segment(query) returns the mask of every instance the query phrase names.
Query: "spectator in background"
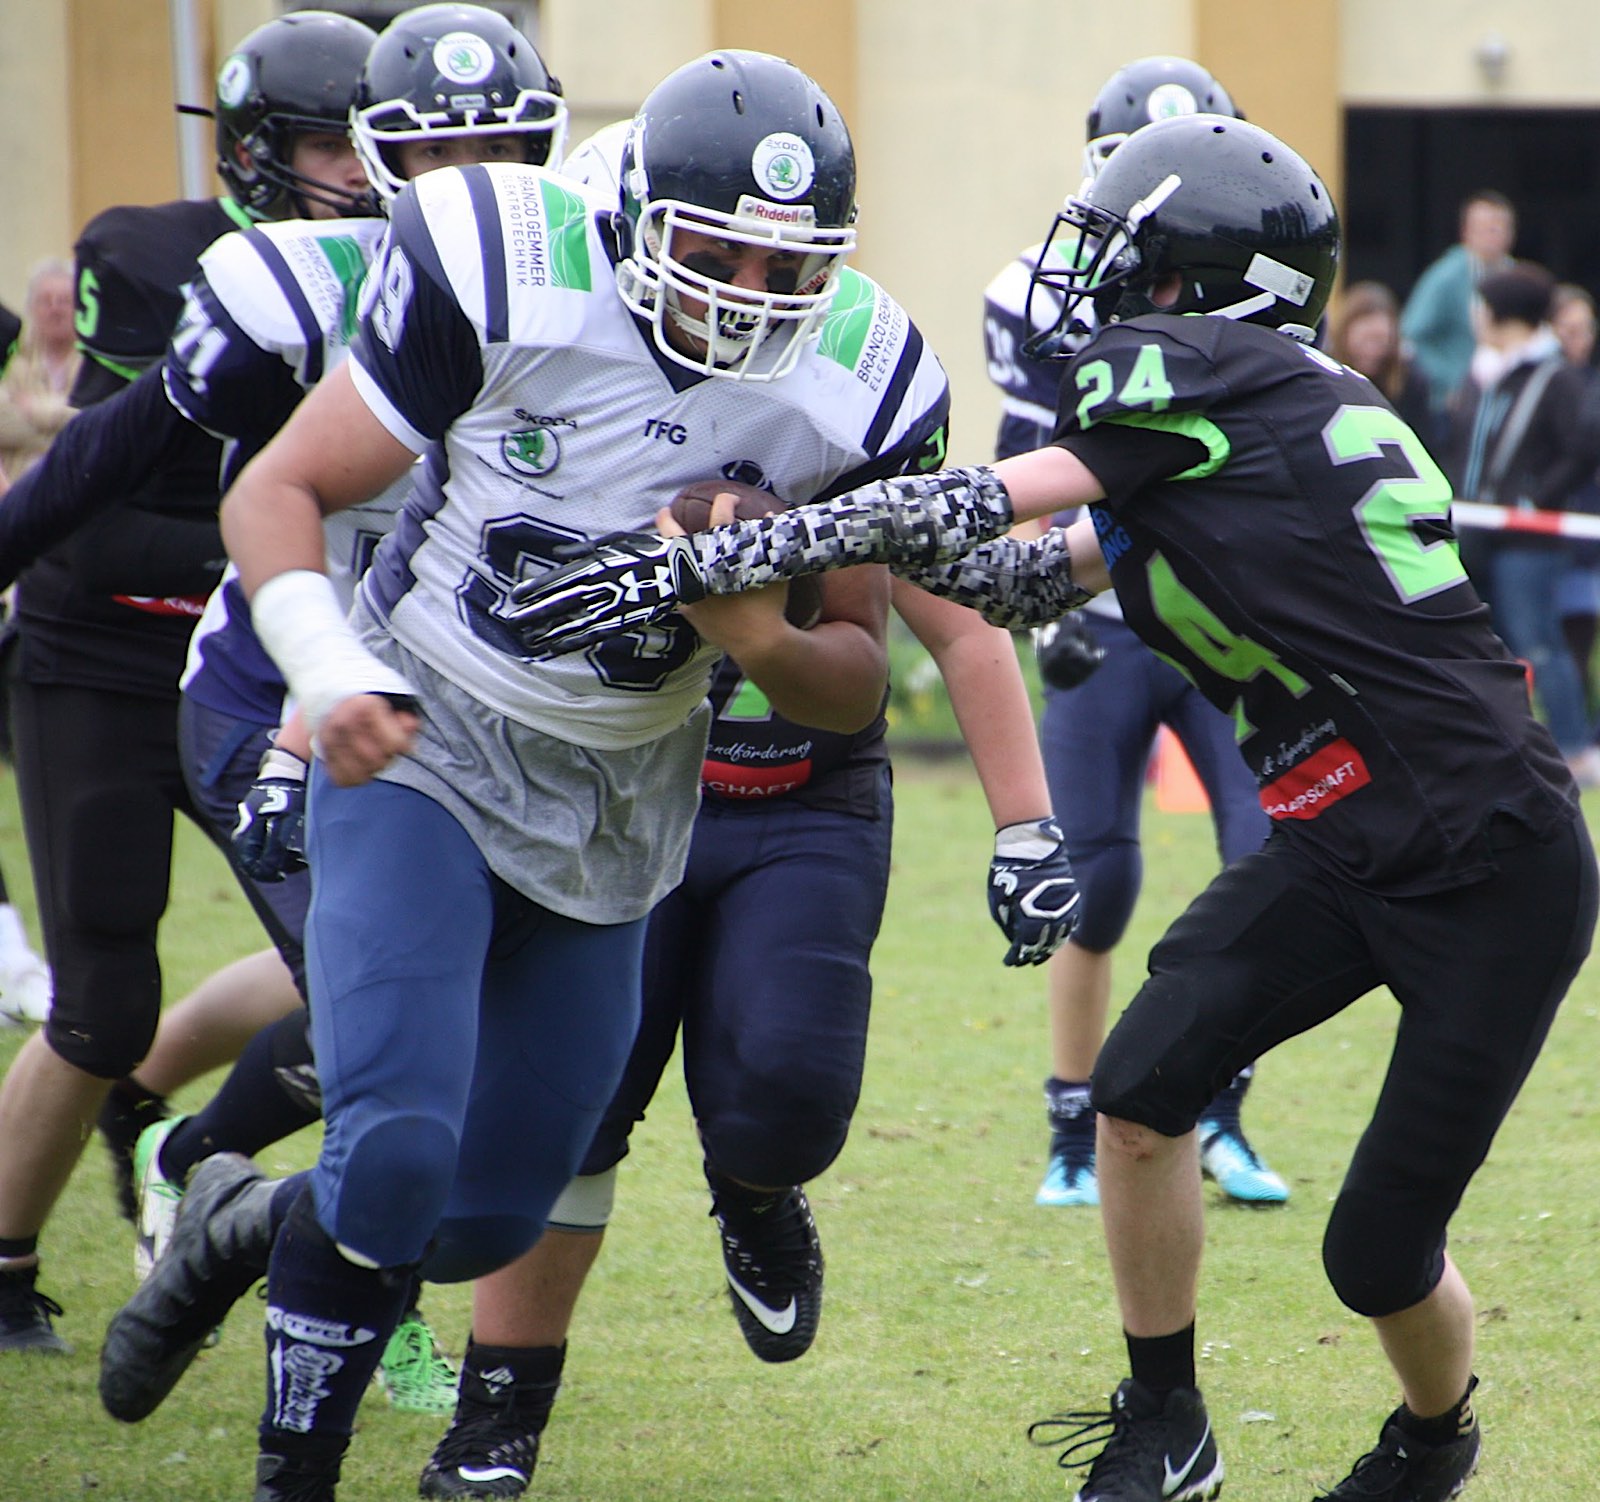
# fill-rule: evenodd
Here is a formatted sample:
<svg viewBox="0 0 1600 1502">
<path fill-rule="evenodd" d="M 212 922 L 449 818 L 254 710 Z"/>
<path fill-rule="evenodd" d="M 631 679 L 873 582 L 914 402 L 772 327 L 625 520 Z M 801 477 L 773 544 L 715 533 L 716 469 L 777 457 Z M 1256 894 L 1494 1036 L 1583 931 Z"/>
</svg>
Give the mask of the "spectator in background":
<svg viewBox="0 0 1600 1502">
<path fill-rule="evenodd" d="M 1516 226 L 1514 207 L 1502 193 L 1481 189 L 1465 199 L 1461 207 L 1459 241 L 1424 270 L 1407 300 L 1401 318 L 1401 333 L 1430 386 L 1433 411 L 1440 417 L 1468 375 L 1476 341 L 1471 312 L 1473 292 L 1487 275 L 1510 267 Z"/>
<path fill-rule="evenodd" d="M 1592 717 L 1595 708 L 1590 667 L 1600 618 L 1600 542 L 1574 542 L 1573 557 L 1558 586 L 1558 606 L 1564 636 L 1578 671 Z M 1582 425 L 1586 432 L 1600 426 L 1600 373 L 1594 363 L 1597 329 L 1595 301 L 1587 290 L 1570 282 L 1556 286 L 1552 304 L 1551 326 L 1567 360 L 1588 378 L 1586 397 L 1588 418 Z M 1574 493 L 1568 508 L 1600 516 L 1600 477 L 1590 472 Z"/>
<path fill-rule="evenodd" d="M 1580 432 L 1580 418 L 1589 379 L 1567 361 L 1550 325 L 1555 282 L 1543 267 L 1526 263 L 1486 276 L 1479 289 L 1480 339 L 1470 378 L 1455 406 L 1450 468 L 1459 496 L 1524 509 L 1559 510 L 1568 508 L 1581 484 L 1593 475 L 1598 459 L 1594 444 Z M 1600 752 L 1592 744 L 1582 684 L 1562 632 L 1557 602 L 1557 584 L 1571 560 L 1571 544 L 1559 537 L 1516 532 L 1488 533 L 1487 546 L 1473 562 L 1487 578 L 1495 628 L 1513 653 L 1530 664 L 1544 719 L 1580 786 L 1600 786 Z"/>
<path fill-rule="evenodd" d="M 1330 326 L 1329 352 L 1341 362 L 1370 379 L 1402 419 L 1432 448 L 1437 436 L 1428 380 L 1406 353 L 1400 334 L 1400 309 L 1394 293 L 1380 281 L 1360 281 L 1348 287 Z"/>
<path fill-rule="evenodd" d="M 39 262 L 29 278 L 22 331 L 0 385 L 0 464 L 13 481 L 43 452 L 74 411 L 66 400 L 79 366 L 73 318 L 73 279 L 71 263 L 58 258 Z"/>
</svg>

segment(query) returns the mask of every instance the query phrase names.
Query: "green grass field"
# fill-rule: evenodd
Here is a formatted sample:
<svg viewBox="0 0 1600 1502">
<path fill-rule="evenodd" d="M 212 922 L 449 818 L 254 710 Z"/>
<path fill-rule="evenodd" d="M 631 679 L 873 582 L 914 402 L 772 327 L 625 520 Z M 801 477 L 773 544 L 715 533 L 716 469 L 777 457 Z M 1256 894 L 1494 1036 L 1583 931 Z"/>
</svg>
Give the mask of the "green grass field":
<svg viewBox="0 0 1600 1502">
<path fill-rule="evenodd" d="M 574 1331 L 564 1387 L 531 1496 L 584 1502 L 882 1502 L 1065 1497 L 1068 1477 L 1024 1440 L 1027 1422 L 1059 1409 L 1101 1406 L 1124 1365 L 1095 1211 L 1035 1209 L 1046 1138 L 1039 1092 L 1048 1056 L 1042 975 L 1006 970 L 982 897 L 989 829 L 973 779 L 956 764 L 900 768 L 895 880 L 876 961 L 877 1005 L 864 1097 L 846 1153 L 811 1191 L 828 1259 L 826 1314 L 815 1350 L 793 1367 L 764 1368 L 746 1352 L 730 1313 L 681 1084 L 665 1089 L 624 1167 L 614 1228 Z M 1258 1212 L 1228 1207 L 1210 1190 L 1200 1372 L 1230 1474 L 1224 1496 L 1260 1502 L 1306 1502 L 1371 1442 L 1395 1395 L 1365 1323 L 1343 1310 L 1323 1283 L 1319 1252 L 1322 1222 L 1379 1081 L 1392 1026 L 1393 1003 L 1380 993 L 1265 1061 L 1248 1110 L 1253 1137 L 1294 1188 L 1288 1207 Z M 1589 1332 L 1600 1318 L 1599 1242 L 1600 970 L 1591 966 L 1569 999 L 1541 1063 L 1457 1219 L 1453 1244 L 1479 1308 L 1485 1461 L 1468 1497 L 1565 1499 L 1589 1495 L 1600 1452 L 1587 1407 L 1595 1392 Z M 0 1502 L 239 1502 L 248 1497 L 260 1390 L 259 1304 L 246 1300 L 162 1411 L 128 1429 L 103 1416 L 94 1393 L 99 1332 L 131 1286 L 131 1236 L 113 1211 L 101 1149 L 93 1144 L 44 1240 L 44 1288 L 67 1307 L 61 1329 L 78 1347 L 71 1359 L 0 1358 Z M 185 830 L 174 905 L 162 936 L 172 997 L 219 963 L 259 945 L 259 934 L 217 857 Z M 1122 994 L 1137 982 L 1145 949 L 1215 865 L 1208 819 L 1147 812 L 1145 893 L 1118 972 Z M 376 1392 L 368 1398 L 340 1493 L 343 1502 L 408 1499 L 440 1422 L 393 1413 Z M 465 1290 L 431 1289 L 425 1307 L 455 1353 L 467 1330 Z M 0 857 L 19 890 L 25 871 L 8 784 L 0 789 Z M 267 1156 L 272 1171 L 308 1164 L 317 1145 L 308 1131 Z M 21 1034 L 3 1032 L 0 1062 L 9 1061 Z"/>
</svg>

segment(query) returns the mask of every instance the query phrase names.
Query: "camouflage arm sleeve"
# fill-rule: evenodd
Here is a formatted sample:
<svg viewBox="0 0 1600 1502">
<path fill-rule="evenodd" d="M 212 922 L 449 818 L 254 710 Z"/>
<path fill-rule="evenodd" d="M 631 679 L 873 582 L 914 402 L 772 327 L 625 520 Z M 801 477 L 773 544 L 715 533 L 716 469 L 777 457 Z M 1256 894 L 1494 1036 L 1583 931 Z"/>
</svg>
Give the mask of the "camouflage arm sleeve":
<svg viewBox="0 0 1600 1502">
<path fill-rule="evenodd" d="M 765 518 L 710 529 L 687 538 L 707 594 L 737 593 L 803 574 L 870 563 L 910 568 L 934 565 L 963 555 L 979 544 L 1004 534 L 1014 521 L 1006 488 L 990 468 L 979 466 L 880 480 L 830 500 L 801 505 Z"/>
<path fill-rule="evenodd" d="M 1025 542 L 1006 536 L 978 545 L 959 558 L 940 563 L 920 565 L 892 565 L 894 574 L 928 591 L 973 609 L 990 623 L 1011 630 L 1044 625 L 1087 603 L 1094 596 L 1072 580 L 1070 554 L 1064 529 L 1053 528 L 1037 541 Z"/>
</svg>

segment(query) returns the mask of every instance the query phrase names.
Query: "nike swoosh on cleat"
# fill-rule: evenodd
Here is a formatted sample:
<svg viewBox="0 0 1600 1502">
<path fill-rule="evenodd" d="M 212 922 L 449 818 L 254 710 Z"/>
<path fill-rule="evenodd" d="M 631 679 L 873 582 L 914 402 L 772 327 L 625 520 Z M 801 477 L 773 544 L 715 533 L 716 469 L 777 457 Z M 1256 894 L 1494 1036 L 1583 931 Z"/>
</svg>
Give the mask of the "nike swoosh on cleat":
<svg viewBox="0 0 1600 1502">
<path fill-rule="evenodd" d="M 779 1335 L 789 1334 L 793 1330 L 798 1313 L 796 1300 L 792 1295 L 786 1307 L 780 1310 L 774 1310 L 744 1288 L 737 1280 L 730 1276 L 727 1281 L 733 1292 L 752 1314 L 769 1332 Z"/>
<path fill-rule="evenodd" d="M 473 1483 L 490 1482 L 502 1479 L 513 1479 L 526 1484 L 530 1479 L 529 1474 L 520 1469 L 512 1467 L 493 1467 L 481 1468 L 462 1466 L 457 1468 L 457 1473 L 462 1480 Z"/>
<path fill-rule="evenodd" d="M 1191 1454 L 1176 1471 L 1171 1465 L 1170 1458 L 1163 1456 L 1164 1476 L 1161 1495 L 1169 1498 L 1183 1483 L 1209 1441 L 1211 1432 L 1208 1423 L 1199 1442 Z"/>
</svg>

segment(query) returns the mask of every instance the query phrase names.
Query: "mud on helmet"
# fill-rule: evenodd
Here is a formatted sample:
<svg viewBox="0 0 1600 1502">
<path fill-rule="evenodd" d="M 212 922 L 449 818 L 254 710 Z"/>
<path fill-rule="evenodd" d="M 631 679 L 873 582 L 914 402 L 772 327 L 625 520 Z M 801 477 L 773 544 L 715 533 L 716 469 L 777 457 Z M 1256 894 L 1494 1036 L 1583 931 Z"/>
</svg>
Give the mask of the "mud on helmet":
<svg viewBox="0 0 1600 1502">
<path fill-rule="evenodd" d="M 295 138 L 306 133 L 346 134 L 358 79 L 377 34 L 353 18 L 324 11 L 307 10 L 288 13 L 253 30 L 236 47 L 218 72 L 215 106 L 217 168 L 232 197 L 253 217 L 276 220 L 302 216 L 307 200 L 331 206 L 342 215 L 365 215 L 376 211 L 370 194 L 350 195 L 309 180 L 291 169 Z"/>
<path fill-rule="evenodd" d="M 1325 307 L 1337 270 L 1341 236 L 1337 214 L 1325 184 L 1297 153 L 1266 131 L 1239 119 L 1195 114 L 1162 121 L 1140 130 L 1121 145 L 1092 184 L 1058 213 L 1033 274 L 1030 301 L 1039 288 L 1062 300 L 1057 323 L 1028 343 L 1036 357 L 1049 357 L 1078 304 L 1089 298 L 1102 324 L 1156 311 L 1217 316 L 1309 333 Z M 1175 272 L 1182 279 L 1177 301 L 1158 310 L 1150 297 L 1154 286 Z"/>
<path fill-rule="evenodd" d="M 398 15 L 375 41 L 361 78 L 351 123 L 357 150 L 377 194 L 386 205 L 406 183 L 393 150 L 401 142 L 468 136 L 516 134 L 525 137 L 528 162 L 556 167 L 560 163 L 569 117 L 558 80 L 551 76 L 533 44 L 497 12 L 475 4 L 425 5 Z"/>
<path fill-rule="evenodd" d="M 678 364 L 723 379 L 773 380 L 791 370 L 828 313 L 844 258 L 855 248 L 855 158 L 849 132 L 836 107 L 820 87 L 793 64 L 765 53 L 725 49 L 707 54 L 670 74 L 645 99 L 628 132 L 620 162 L 621 204 L 615 221 L 622 253 L 617 269 L 618 290 L 631 310 L 651 323 L 656 348 Z M 674 238 L 681 229 L 796 255 L 792 284 L 757 292 L 733 287 L 688 265 L 675 253 Z M 691 355 L 671 344 L 668 321 L 703 348 Z M 685 311 L 685 298 L 705 308 L 698 316 Z M 778 351 L 774 359 L 753 361 L 768 346 Z"/>
</svg>

